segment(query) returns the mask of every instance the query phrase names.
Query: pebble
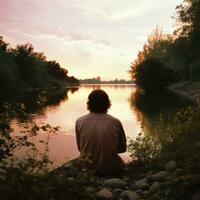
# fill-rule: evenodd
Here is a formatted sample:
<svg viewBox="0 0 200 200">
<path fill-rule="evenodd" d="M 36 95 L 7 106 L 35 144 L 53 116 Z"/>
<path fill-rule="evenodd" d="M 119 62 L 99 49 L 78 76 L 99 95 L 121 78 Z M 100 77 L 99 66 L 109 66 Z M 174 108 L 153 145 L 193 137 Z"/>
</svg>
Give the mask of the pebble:
<svg viewBox="0 0 200 200">
<path fill-rule="evenodd" d="M 140 189 L 139 189 L 134 191 L 137 193 L 140 194 L 144 191 Z"/>
<path fill-rule="evenodd" d="M 169 188 L 168 190 L 166 190 L 164 194 L 166 195 L 164 196 L 169 196 L 170 192 Z"/>
<path fill-rule="evenodd" d="M 116 193 L 121 193 L 123 190 L 119 188 L 117 188 L 113 191 Z"/>
<path fill-rule="evenodd" d="M 123 177 L 124 182 L 125 181 L 129 181 L 129 178 L 127 177 Z"/>
<path fill-rule="evenodd" d="M 149 191 L 151 191 L 159 189 L 161 185 L 162 184 L 158 182 L 154 182 L 150 188 Z"/>
<path fill-rule="evenodd" d="M 169 173 L 166 171 L 161 171 L 153 175 L 150 175 L 147 179 L 150 181 L 156 181 L 160 182 L 164 180 L 165 178 Z"/>
<path fill-rule="evenodd" d="M 181 175 L 182 174 L 182 170 L 179 168 L 178 167 L 175 171 L 175 172 L 177 175 Z"/>
<path fill-rule="evenodd" d="M 74 181 L 75 180 L 74 177 L 70 177 L 66 179 L 69 181 Z"/>
<path fill-rule="evenodd" d="M 129 190 L 126 190 L 122 192 L 120 196 L 123 198 L 121 199 L 128 200 L 139 200 L 139 197 L 137 193 L 133 191 Z"/>
<path fill-rule="evenodd" d="M 114 197 L 113 193 L 109 190 L 107 188 L 103 188 L 95 194 L 98 199 L 113 199 Z"/>
<path fill-rule="evenodd" d="M 165 170 L 171 172 L 176 170 L 177 169 L 177 165 L 176 161 L 172 160 L 168 162 L 167 162 L 165 166 Z"/>
<path fill-rule="evenodd" d="M 108 179 L 104 181 L 104 184 L 107 186 L 114 188 L 125 188 L 128 184 L 129 183 L 121 179 L 117 178 L 110 178 L 112 179 Z"/>
<path fill-rule="evenodd" d="M 69 168 L 73 167 L 73 163 L 69 161 L 70 162 L 68 162 L 61 167 L 63 168 Z"/>
<path fill-rule="evenodd" d="M 89 186 L 85 189 L 87 191 L 85 192 L 91 193 L 95 192 L 95 189 L 93 187 Z"/>
<path fill-rule="evenodd" d="M 147 179 L 145 178 L 146 179 L 142 179 L 135 182 L 135 183 L 132 187 L 135 189 L 140 189 L 144 190 L 149 188 L 149 184 L 147 183 Z"/>
<path fill-rule="evenodd" d="M 142 191 L 142 195 L 147 195 L 148 193 L 148 191 L 144 191 L 143 193 Z"/>
</svg>

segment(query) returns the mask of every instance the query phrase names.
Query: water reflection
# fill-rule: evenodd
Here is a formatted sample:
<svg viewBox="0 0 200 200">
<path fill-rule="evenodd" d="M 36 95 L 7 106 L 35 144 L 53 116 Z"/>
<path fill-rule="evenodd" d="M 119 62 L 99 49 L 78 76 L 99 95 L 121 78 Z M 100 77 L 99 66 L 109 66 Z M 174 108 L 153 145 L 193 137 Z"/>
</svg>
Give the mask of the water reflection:
<svg viewBox="0 0 200 200">
<path fill-rule="evenodd" d="M 130 88 L 135 87 L 135 84 L 83 84 L 85 85 L 81 85 L 81 87 L 86 88 L 96 89 L 105 88 L 113 88 L 117 89 L 128 88 L 128 87 Z"/>
<path fill-rule="evenodd" d="M 52 109 L 52 110 L 59 106 L 61 103 L 68 100 L 68 96 L 71 91 L 72 94 L 78 91 L 78 87 L 73 87 L 75 88 L 64 88 L 48 90 L 41 90 L 25 91 L 21 91 L 14 95 L 1 96 L 0 99 L 0 113 L 5 112 L 4 107 L 5 102 L 11 106 L 12 108 L 18 112 L 18 105 L 23 105 L 24 111 L 25 113 L 26 111 L 26 116 L 22 116 L 18 115 L 12 117 L 16 118 L 20 122 L 18 123 L 26 121 L 26 117 L 29 121 L 30 120 L 36 117 L 43 116 L 47 113 L 47 109 Z"/>
<path fill-rule="evenodd" d="M 49 91 L 33 91 L 21 93 L 21 95 L 13 97 L 7 99 L 8 102 L 18 102 L 24 104 L 27 112 L 29 113 L 29 118 L 38 124 L 42 122 L 51 124 L 53 126 L 60 126 L 60 130 L 57 134 L 52 136 L 49 141 L 49 157 L 58 165 L 64 162 L 68 159 L 74 159 L 79 153 L 76 146 L 74 125 L 77 118 L 87 113 L 87 108 L 86 104 L 88 95 L 92 90 L 101 88 L 107 92 L 111 100 L 112 105 L 108 113 L 120 119 L 124 127 L 127 136 L 135 138 L 141 130 L 141 127 L 148 130 L 153 129 L 161 115 L 166 120 L 173 116 L 173 111 L 182 106 L 186 103 L 182 99 L 170 93 L 165 93 L 149 94 L 137 89 L 134 85 L 112 85 L 83 85 L 78 88 L 57 89 Z M 18 120 L 11 120 L 16 129 L 23 123 L 25 119 L 16 118 Z M 39 140 L 44 140 L 46 136 L 41 133 L 39 136 L 32 139 L 38 146 L 40 148 Z"/>
<path fill-rule="evenodd" d="M 168 91 L 164 91 L 160 92 L 152 93 L 145 92 L 144 90 L 138 89 L 137 90 L 131 93 L 129 100 L 131 109 L 136 113 L 137 120 L 140 121 L 141 126 L 143 131 L 147 133 L 155 133 L 156 131 L 156 127 L 160 126 L 166 126 L 173 118 L 176 113 L 179 109 L 191 104 L 192 103 L 188 100 L 174 94 Z"/>
<path fill-rule="evenodd" d="M 77 118 L 87 113 L 87 106 L 86 104 L 89 93 L 94 89 L 100 88 L 105 90 L 108 94 L 111 100 L 112 105 L 108 113 L 120 119 L 124 127 L 127 136 L 136 137 L 140 130 L 140 124 L 137 120 L 135 115 L 130 108 L 128 100 L 131 94 L 135 89 L 134 85 L 114 85 L 91 85 L 87 86 L 83 85 L 78 88 L 65 89 L 64 91 L 60 91 L 42 92 L 34 91 L 27 94 L 20 98 L 25 105 L 31 119 L 38 124 L 42 123 L 48 123 L 54 126 L 60 126 L 60 131 L 55 135 L 51 136 L 49 143 L 49 155 L 51 159 L 55 161 L 58 165 L 64 162 L 68 159 L 72 159 L 76 157 L 79 153 L 76 146 L 74 125 Z M 45 134 L 41 134 L 37 137 L 33 138 L 33 140 L 38 146 L 41 150 L 41 144 L 37 141 L 41 140 L 45 140 Z M 13 121 L 12 122 L 16 129 L 22 122 L 23 124 L 24 119 L 18 119 Z M 42 102 L 38 106 L 37 100 L 41 98 L 42 95 Z"/>
</svg>

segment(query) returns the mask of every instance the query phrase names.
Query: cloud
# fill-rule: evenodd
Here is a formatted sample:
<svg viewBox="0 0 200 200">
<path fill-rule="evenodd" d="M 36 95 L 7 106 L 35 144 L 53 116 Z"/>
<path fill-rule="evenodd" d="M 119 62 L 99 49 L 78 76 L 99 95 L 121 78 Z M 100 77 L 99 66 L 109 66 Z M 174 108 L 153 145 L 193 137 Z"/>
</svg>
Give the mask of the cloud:
<svg viewBox="0 0 200 200">
<path fill-rule="evenodd" d="M 164 0 L 102 0 L 100 1 L 88 0 L 14 0 L 1 0 L 0 15 L 0 29 L 2 34 L 8 38 L 11 42 L 18 43 L 30 42 L 40 51 L 44 51 L 47 56 L 53 59 L 57 59 L 64 66 L 71 65 L 70 70 L 78 76 L 81 76 L 80 66 L 88 70 L 88 74 L 97 73 L 100 68 L 104 71 L 109 65 L 109 70 L 113 70 L 113 74 L 118 73 L 121 78 L 127 77 L 126 72 L 132 59 L 142 47 L 148 34 L 150 34 L 157 24 L 164 27 L 164 30 L 171 31 L 173 22 L 171 18 L 175 8 L 175 5 L 179 4 L 182 0 L 172 0 L 168 1 Z M 106 74 L 104 76 L 109 77 Z"/>
<path fill-rule="evenodd" d="M 76 31 L 69 31 L 67 34 L 72 41 L 88 41 L 93 40 L 92 36 L 84 34 L 85 33 L 80 33 Z"/>
</svg>

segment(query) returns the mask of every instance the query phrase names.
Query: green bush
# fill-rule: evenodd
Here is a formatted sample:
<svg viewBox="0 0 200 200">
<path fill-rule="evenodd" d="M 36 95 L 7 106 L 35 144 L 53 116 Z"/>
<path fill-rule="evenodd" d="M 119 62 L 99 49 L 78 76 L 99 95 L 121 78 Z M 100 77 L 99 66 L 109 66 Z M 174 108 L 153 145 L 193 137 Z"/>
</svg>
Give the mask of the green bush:
<svg viewBox="0 0 200 200">
<path fill-rule="evenodd" d="M 85 192 L 85 188 L 90 185 L 94 186 L 99 183 L 96 178 L 91 173 L 86 171 L 81 165 L 79 169 L 72 173 L 69 168 L 63 168 L 53 169 L 52 164 L 48 157 L 48 140 L 50 136 L 58 131 L 59 127 L 52 127 L 50 124 L 38 125 L 27 118 L 26 108 L 24 104 L 10 105 L 5 103 L 4 108 L 4 112 L 0 112 L 0 188 L 1 200 L 44 200 L 49 199 L 53 200 L 80 199 L 90 199 L 90 196 Z M 36 136 L 41 132 L 46 133 L 47 137 L 47 141 L 41 141 L 44 145 L 45 152 L 41 152 L 37 149 L 35 144 L 31 142 L 31 138 Z M 26 119 L 23 124 L 24 124 L 21 131 L 17 130 L 10 126 L 10 118 L 14 118 L 12 117 L 20 116 Z M 26 149 L 27 154 L 19 156 L 16 152 L 21 149 Z"/>
<path fill-rule="evenodd" d="M 163 124 L 162 117 L 160 120 L 154 128 L 155 129 L 148 132 L 143 132 L 134 140 L 129 140 L 129 144 L 128 148 L 131 153 L 131 155 L 134 160 L 138 160 L 142 162 L 153 162 L 164 163 L 168 161 L 173 159 L 177 161 L 182 167 L 187 167 L 196 166 L 196 163 L 200 168 L 200 159 L 199 155 L 200 149 L 200 125 L 199 121 L 200 117 L 200 104 L 192 107 L 188 107 L 177 112 L 174 118 L 167 124 Z"/>
</svg>

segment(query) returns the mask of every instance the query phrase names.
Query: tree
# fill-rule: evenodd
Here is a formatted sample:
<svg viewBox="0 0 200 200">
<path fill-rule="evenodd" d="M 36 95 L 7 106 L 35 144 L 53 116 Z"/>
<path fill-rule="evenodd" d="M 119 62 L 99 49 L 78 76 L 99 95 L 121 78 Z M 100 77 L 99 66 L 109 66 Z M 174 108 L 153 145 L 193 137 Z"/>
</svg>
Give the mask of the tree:
<svg viewBox="0 0 200 200">
<path fill-rule="evenodd" d="M 175 33 L 178 37 L 182 36 L 186 37 L 190 35 L 193 32 L 199 32 L 200 30 L 199 23 L 200 25 L 200 11 L 199 13 L 200 7 L 200 1 L 198 0 L 184 0 L 182 4 L 178 5 L 176 8 L 177 16 L 176 20 L 177 24 L 177 29 L 176 27 Z"/>
<path fill-rule="evenodd" d="M 198 0 L 184 0 L 182 4 L 176 7 L 177 15 L 177 27 L 175 31 L 175 35 L 176 35 L 178 41 L 183 40 L 182 44 L 179 48 L 186 46 L 187 48 L 188 49 L 183 52 L 183 50 L 179 51 L 184 53 L 182 55 L 182 60 L 186 60 L 185 61 L 182 68 L 182 72 L 185 71 L 184 74 L 188 73 L 187 78 L 192 78 L 199 77 L 200 75 L 200 67 L 199 65 L 200 61 L 199 56 L 200 58 L 200 25 L 199 27 L 200 21 L 200 1 Z"/>
<path fill-rule="evenodd" d="M 48 67 L 48 72 L 50 75 L 59 79 L 62 79 L 66 80 L 68 72 L 68 70 L 63 68 L 61 68 L 59 63 L 55 61 L 49 61 L 46 63 L 47 69 Z"/>
<path fill-rule="evenodd" d="M 32 45 L 33 44 L 27 43 L 28 44 L 21 45 L 17 45 L 16 49 L 13 50 L 14 58 L 16 65 L 17 63 L 20 79 L 26 86 L 32 87 L 36 86 L 38 81 L 34 80 L 34 77 L 37 77 L 37 68 L 36 59 L 34 55 L 34 49 Z"/>
<path fill-rule="evenodd" d="M 78 78 L 77 80 L 74 76 L 70 76 L 68 77 L 67 78 L 67 82 L 75 84 L 79 84 Z"/>
<path fill-rule="evenodd" d="M 153 32 L 149 35 L 146 43 L 144 44 L 143 49 L 143 50 L 138 52 L 137 58 L 132 62 L 130 67 L 129 74 L 130 74 L 132 79 L 135 80 L 136 80 L 136 71 L 138 66 L 146 60 L 153 58 L 156 58 L 162 62 L 166 66 L 170 65 L 169 64 L 169 59 L 167 54 L 168 52 L 169 47 L 170 47 L 174 40 L 174 37 L 169 35 L 170 34 L 164 34 L 161 28 L 157 26 Z"/>
<path fill-rule="evenodd" d="M 3 38 L 4 37 L 0 36 L 0 54 L 8 52 L 7 51 L 8 43 L 4 42 Z"/>
<path fill-rule="evenodd" d="M 165 68 L 163 63 L 159 60 L 156 58 L 149 58 L 138 65 L 135 71 L 136 83 L 139 87 L 148 91 L 149 90 L 158 90 L 163 88 L 167 86 L 171 81 L 172 77 L 172 73 L 169 69 Z"/>
<path fill-rule="evenodd" d="M 184 37 L 188 42 L 190 46 L 188 46 L 192 49 L 191 54 L 193 54 L 194 59 L 195 58 L 199 57 L 200 51 L 200 37 L 199 39 L 200 33 L 200 25 L 199 27 L 200 21 L 200 1 L 198 0 L 184 0 L 182 4 L 176 7 L 177 15 L 177 29 L 176 27 L 175 33 L 177 37 Z"/>
<path fill-rule="evenodd" d="M 143 47 L 143 50 L 139 52 L 137 57 L 131 65 L 129 72 L 132 78 L 137 81 L 137 76 L 136 76 L 138 65 L 139 65 L 149 59 L 154 58 L 158 59 L 164 64 L 165 68 L 169 68 L 176 75 L 176 81 L 186 80 L 190 79 L 199 78 L 200 74 L 200 25 L 200 0 L 183 0 L 183 3 L 177 6 L 176 9 L 177 14 L 176 19 L 176 28 L 173 35 L 163 34 L 162 29 L 158 27 L 149 35 L 146 43 Z M 173 75 L 173 80 L 174 82 L 175 75 Z"/>
<path fill-rule="evenodd" d="M 8 43 L 4 42 L 3 38 L 4 37 L 0 36 L 0 92 L 4 94 L 5 93 L 9 93 L 13 91 L 17 86 L 16 82 L 18 78 L 17 69 L 17 67 L 14 61 L 11 52 L 10 54 L 10 50 L 8 47 Z"/>
<path fill-rule="evenodd" d="M 34 51 L 32 44 L 28 43 L 22 45 L 18 45 L 16 48 L 10 48 L 8 44 L 4 41 L 2 36 L 0 36 L 0 93 L 9 92 L 15 91 L 20 89 L 35 88 L 50 88 L 55 86 L 60 87 L 65 86 L 69 82 L 78 84 L 77 78 L 72 77 L 71 79 L 67 76 L 68 70 L 61 67 L 59 63 L 55 61 L 48 61 L 43 53 L 38 52 Z"/>
</svg>

